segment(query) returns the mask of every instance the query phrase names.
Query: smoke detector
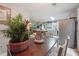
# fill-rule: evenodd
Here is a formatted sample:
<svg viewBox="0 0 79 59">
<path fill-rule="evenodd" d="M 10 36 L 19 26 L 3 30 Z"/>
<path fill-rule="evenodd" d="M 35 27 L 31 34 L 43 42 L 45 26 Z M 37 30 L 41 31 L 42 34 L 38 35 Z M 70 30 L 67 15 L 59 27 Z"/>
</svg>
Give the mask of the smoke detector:
<svg viewBox="0 0 79 59">
<path fill-rule="evenodd" d="M 52 3 L 52 6 L 56 6 L 56 3 Z"/>
</svg>

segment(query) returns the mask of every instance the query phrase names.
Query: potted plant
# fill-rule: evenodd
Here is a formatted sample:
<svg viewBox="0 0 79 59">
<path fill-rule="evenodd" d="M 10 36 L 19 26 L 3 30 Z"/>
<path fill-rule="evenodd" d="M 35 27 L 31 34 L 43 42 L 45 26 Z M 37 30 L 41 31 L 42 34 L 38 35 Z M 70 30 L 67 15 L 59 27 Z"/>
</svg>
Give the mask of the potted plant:
<svg viewBox="0 0 79 59">
<path fill-rule="evenodd" d="M 22 21 L 22 16 L 23 15 L 19 14 L 17 16 L 8 20 L 8 24 L 9 28 L 5 31 L 5 34 L 8 35 L 6 36 L 11 38 L 9 41 L 9 43 L 7 47 L 10 51 L 12 53 L 16 53 L 26 49 L 29 45 L 30 41 L 29 43 L 29 37 L 31 33 L 31 32 L 28 28 L 29 21 L 28 23 L 27 21 L 25 22 Z"/>
</svg>

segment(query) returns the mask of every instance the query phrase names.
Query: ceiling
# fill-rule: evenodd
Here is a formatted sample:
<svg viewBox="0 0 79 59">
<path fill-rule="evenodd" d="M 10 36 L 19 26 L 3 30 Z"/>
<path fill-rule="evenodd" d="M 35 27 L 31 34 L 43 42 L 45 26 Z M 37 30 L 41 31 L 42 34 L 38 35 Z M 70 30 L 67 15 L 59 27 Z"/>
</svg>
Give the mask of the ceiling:
<svg viewBox="0 0 79 59">
<path fill-rule="evenodd" d="M 46 20 L 52 20 L 50 18 L 51 16 L 55 18 L 56 19 L 62 18 L 63 17 L 68 16 L 68 13 L 71 13 L 76 11 L 76 6 L 77 8 L 79 4 L 77 3 L 56 3 L 56 5 L 53 5 L 53 3 L 8 3 L 4 4 L 6 3 L 1 3 L 0 5 L 9 6 L 7 7 L 13 8 L 17 8 L 17 11 L 19 8 L 21 12 L 21 9 L 23 13 L 27 16 L 27 12 L 28 13 L 31 19 L 40 20 L 40 21 L 43 20 L 44 22 L 44 20 L 48 21 Z"/>
</svg>

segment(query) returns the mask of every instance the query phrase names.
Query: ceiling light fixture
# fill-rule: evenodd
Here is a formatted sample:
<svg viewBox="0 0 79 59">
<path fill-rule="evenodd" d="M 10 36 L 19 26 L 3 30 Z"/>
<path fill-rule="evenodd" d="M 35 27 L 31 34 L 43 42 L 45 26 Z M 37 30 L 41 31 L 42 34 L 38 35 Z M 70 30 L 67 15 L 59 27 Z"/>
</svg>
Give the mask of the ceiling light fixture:
<svg viewBox="0 0 79 59">
<path fill-rule="evenodd" d="M 50 18 L 53 22 L 55 19 L 54 17 L 50 17 Z"/>
</svg>

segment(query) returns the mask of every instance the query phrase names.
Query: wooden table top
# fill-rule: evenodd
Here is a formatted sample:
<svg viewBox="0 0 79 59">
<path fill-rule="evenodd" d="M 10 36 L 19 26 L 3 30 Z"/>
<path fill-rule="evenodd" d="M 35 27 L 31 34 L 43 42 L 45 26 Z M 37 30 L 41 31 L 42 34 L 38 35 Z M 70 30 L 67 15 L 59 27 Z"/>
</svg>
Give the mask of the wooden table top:
<svg viewBox="0 0 79 59">
<path fill-rule="evenodd" d="M 19 54 L 16 55 L 19 56 L 23 56 L 21 55 L 26 56 L 45 56 L 54 45 L 55 44 L 57 40 L 54 38 L 46 38 L 48 39 L 44 39 L 44 43 L 39 44 L 34 42 L 33 40 L 30 40 L 30 46 L 26 49 L 27 50 Z"/>
</svg>

